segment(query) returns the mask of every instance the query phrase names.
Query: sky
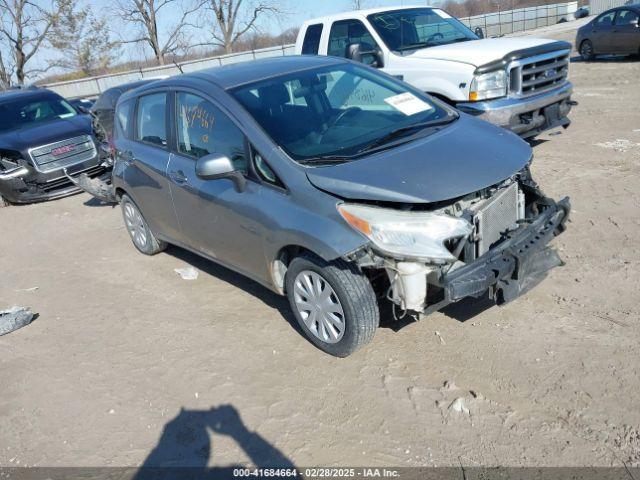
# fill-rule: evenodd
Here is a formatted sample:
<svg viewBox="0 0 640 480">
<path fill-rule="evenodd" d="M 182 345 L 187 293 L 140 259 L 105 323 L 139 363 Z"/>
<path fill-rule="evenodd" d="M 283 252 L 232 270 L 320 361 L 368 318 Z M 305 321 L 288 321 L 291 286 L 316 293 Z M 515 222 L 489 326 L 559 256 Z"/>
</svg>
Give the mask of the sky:
<svg viewBox="0 0 640 480">
<path fill-rule="evenodd" d="M 258 20 L 258 28 L 266 33 L 277 34 L 289 28 L 299 26 L 306 20 L 329 14 L 353 10 L 354 0 L 271 0 L 282 9 L 283 14 L 275 14 L 266 13 Z M 148 46 L 140 44 L 131 44 L 121 48 L 119 60 L 124 62 L 151 59 L 153 54 Z M 161 32 L 177 22 L 181 4 L 187 4 L 195 0 L 179 0 L 174 4 L 169 5 L 162 11 L 163 15 L 159 19 L 159 28 Z M 97 15 L 116 18 L 114 8 L 117 0 L 79 0 L 80 5 L 89 5 Z M 361 0 L 362 9 L 381 6 L 392 6 L 429 3 L 433 5 L 440 4 L 441 0 L 429 2 L 425 0 Z M 56 53 L 44 47 L 30 62 L 28 68 L 45 68 L 49 59 L 55 57 Z M 122 39 L 132 38 L 135 34 L 134 27 L 120 21 L 116 21 L 115 35 Z M 195 42 L 205 42 L 210 35 L 206 28 L 213 23 L 210 19 L 208 24 L 203 23 L 203 27 L 190 31 Z M 244 0 L 246 6 L 261 0 Z M 49 69 L 47 73 L 62 73 L 55 69 Z M 205 15 L 198 15 L 201 23 L 204 22 Z M 37 78 L 29 78 L 31 82 Z"/>
</svg>

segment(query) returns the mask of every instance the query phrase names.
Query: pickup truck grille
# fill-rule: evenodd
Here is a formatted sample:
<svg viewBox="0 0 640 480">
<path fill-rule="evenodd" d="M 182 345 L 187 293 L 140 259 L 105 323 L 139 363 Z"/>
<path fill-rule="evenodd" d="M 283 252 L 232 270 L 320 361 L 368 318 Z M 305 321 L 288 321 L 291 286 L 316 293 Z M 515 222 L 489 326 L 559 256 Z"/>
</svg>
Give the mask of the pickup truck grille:
<svg viewBox="0 0 640 480">
<path fill-rule="evenodd" d="M 566 82 L 568 74 L 569 64 L 569 56 L 570 52 L 566 50 L 559 51 L 518 60 L 513 62 L 510 67 L 510 75 L 511 93 L 521 96 L 527 96 L 532 95 L 546 91 L 561 85 Z"/>
<path fill-rule="evenodd" d="M 70 166 L 89 160 L 95 157 L 97 153 L 95 145 L 92 139 L 89 135 L 83 135 L 69 139 L 38 147 L 30 149 L 29 152 L 37 170 L 44 173 Z"/>
</svg>

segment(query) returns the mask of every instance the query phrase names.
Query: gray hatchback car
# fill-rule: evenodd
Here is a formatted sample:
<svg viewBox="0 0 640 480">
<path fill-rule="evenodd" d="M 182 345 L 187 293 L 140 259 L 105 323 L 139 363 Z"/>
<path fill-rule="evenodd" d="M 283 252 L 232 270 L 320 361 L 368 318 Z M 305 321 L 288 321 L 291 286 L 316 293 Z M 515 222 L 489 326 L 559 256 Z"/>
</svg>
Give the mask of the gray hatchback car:
<svg viewBox="0 0 640 480">
<path fill-rule="evenodd" d="M 563 229 L 569 212 L 568 198 L 557 202 L 545 196 L 530 176 L 531 147 L 514 134 L 457 111 L 394 78 L 364 66 L 337 58 L 302 56 L 263 60 L 210 69 L 157 82 L 125 94 L 117 105 L 113 183 L 122 206 L 125 224 L 138 251 L 155 255 L 169 243 L 181 246 L 248 276 L 289 299 L 293 313 L 308 338 L 324 352 L 345 357 L 372 340 L 379 323 L 379 302 L 391 302 L 395 314 L 428 314 L 462 298 L 489 295 L 499 303 L 511 300 L 538 283 L 561 260 L 546 244 Z"/>
</svg>

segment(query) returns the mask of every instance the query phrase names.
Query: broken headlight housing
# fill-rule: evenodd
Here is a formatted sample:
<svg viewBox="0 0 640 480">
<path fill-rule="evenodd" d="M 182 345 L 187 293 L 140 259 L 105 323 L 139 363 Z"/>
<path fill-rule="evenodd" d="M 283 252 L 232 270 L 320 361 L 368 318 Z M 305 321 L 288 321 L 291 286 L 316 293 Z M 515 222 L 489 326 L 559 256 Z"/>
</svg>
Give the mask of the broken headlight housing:
<svg viewBox="0 0 640 480">
<path fill-rule="evenodd" d="M 470 88 L 469 99 L 472 101 L 486 100 L 505 96 L 507 92 L 507 75 L 505 70 L 499 70 L 483 74 L 475 75 L 471 83 Z"/>
<path fill-rule="evenodd" d="M 464 219 L 442 214 L 427 212 L 418 212 L 404 211 L 352 204 L 341 204 L 337 207 L 340 214 L 351 227 L 360 232 L 372 241 L 377 250 L 396 258 L 410 258 L 428 263 L 443 264 L 455 262 L 457 258 L 443 245 L 446 240 L 463 237 L 471 233 L 472 227 L 470 223 Z"/>
</svg>

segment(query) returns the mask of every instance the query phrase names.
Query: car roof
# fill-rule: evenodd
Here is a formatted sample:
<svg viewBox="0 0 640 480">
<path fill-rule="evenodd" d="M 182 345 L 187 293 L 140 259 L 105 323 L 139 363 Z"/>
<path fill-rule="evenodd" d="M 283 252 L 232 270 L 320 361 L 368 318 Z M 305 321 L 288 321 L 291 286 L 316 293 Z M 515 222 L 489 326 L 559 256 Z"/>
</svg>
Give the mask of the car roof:
<svg viewBox="0 0 640 480">
<path fill-rule="evenodd" d="M 50 90 L 38 88 L 21 88 L 19 89 L 15 89 L 0 91 L 0 102 L 11 100 L 18 98 L 28 98 L 58 97 L 60 96 Z"/>
<path fill-rule="evenodd" d="M 173 87 L 178 81 L 182 85 L 188 84 L 190 80 L 204 80 L 214 84 L 225 90 L 267 79 L 300 71 L 327 66 L 348 63 L 345 59 L 325 56 L 307 55 L 290 55 L 292 56 L 273 57 L 237 63 L 200 70 L 196 72 L 176 76 L 155 82 L 151 85 L 144 86 L 136 90 L 132 95 L 128 92 L 122 96 L 122 99 L 137 96 L 142 92 L 160 87 Z"/>
<path fill-rule="evenodd" d="M 341 20 L 351 19 L 355 17 L 365 17 L 369 15 L 384 12 L 422 8 L 429 8 L 434 9 L 439 7 L 424 5 L 391 6 L 372 8 L 368 9 L 356 10 L 329 15 L 318 17 L 304 22 L 304 25 L 325 22 L 331 22 Z"/>
</svg>

